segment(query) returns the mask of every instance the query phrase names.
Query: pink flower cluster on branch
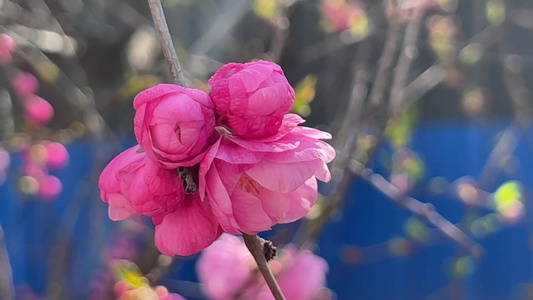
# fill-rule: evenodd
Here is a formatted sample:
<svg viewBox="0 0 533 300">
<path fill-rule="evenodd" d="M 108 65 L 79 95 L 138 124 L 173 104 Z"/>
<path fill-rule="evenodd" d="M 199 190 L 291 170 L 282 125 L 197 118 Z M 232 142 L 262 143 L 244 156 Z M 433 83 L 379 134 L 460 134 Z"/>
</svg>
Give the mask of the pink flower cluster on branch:
<svg viewBox="0 0 533 300">
<path fill-rule="evenodd" d="M 260 299 L 265 300 L 274 299 L 272 295 L 258 271 L 254 260 L 241 238 L 224 234 L 202 253 L 196 266 L 196 271 L 203 290 L 208 299 L 219 300 L 242 299 Z M 269 265 L 283 293 L 287 300 L 294 300 L 329 299 L 327 289 L 325 288 L 328 265 L 324 259 L 307 250 L 299 251 L 292 245 L 287 245 L 280 251 L 281 255 L 270 261 Z"/>
<path fill-rule="evenodd" d="M 135 134 L 140 146 L 135 146 L 118 155 L 102 172 L 99 184 L 103 201 L 109 203 L 109 217 L 114 220 L 120 220 L 132 215 L 143 215 L 151 217 L 155 225 L 155 243 L 161 252 L 168 255 L 188 255 L 196 253 L 213 243 L 224 231 L 233 234 L 256 234 L 269 229 L 276 224 L 292 222 L 306 215 L 317 199 L 317 180 L 329 181 L 330 174 L 326 164 L 335 157 L 335 149 L 319 139 L 331 139 L 330 134 L 298 125 L 305 121 L 296 115 L 287 114 L 294 104 L 294 92 L 278 65 L 263 60 L 244 64 L 232 63 L 223 66 L 208 82 L 211 93 L 170 84 L 160 84 L 138 94 L 134 100 L 135 115 L 134 122 Z M 184 166 L 194 171 L 193 177 L 198 187 L 198 193 L 186 194 L 179 173 Z"/>
</svg>

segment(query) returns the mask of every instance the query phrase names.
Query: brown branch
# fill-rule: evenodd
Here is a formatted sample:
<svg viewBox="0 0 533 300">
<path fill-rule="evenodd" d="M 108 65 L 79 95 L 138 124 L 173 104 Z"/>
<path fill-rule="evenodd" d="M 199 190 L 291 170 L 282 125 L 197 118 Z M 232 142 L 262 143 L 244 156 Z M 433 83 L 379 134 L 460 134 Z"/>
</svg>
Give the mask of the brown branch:
<svg viewBox="0 0 533 300">
<path fill-rule="evenodd" d="M 263 276 L 275 299 L 278 300 L 285 300 L 280 288 L 267 264 L 267 256 L 272 257 L 271 244 L 265 241 L 256 235 L 249 235 L 243 233 L 244 242 L 254 258 L 257 264 L 259 270 Z"/>
<path fill-rule="evenodd" d="M 393 202 L 398 205 L 403 207 L 411 212 L 424 218 L 431 224 L 459 245 L 471 253 L 475 257 L 479 257 L 483 255 L 483 248 L 460 229 L 437 212 L 432 204 L 423 203 L 416 199 L 405 195 L 392 184 L 380 175 L 373 172 L 371 169 L 367 168 L 362 164 L 352 160 L 351 170 L 360 177 L 368 182 L 381 193 L 389 198 Z"/>
<path fill-rule="evenodd" d="M 148 0 L 148 2 L 161 45 L 164 56 L 166 60 L 169 71 L 175 83 L 183 87 L 187 87 L 186 80 L 183 74 L 172 40 L 162 7 L 161 0 Z M 190 168 L 185 167 L 179 171 L 180 176 L 186 184 L 186 194 L 193 194 L 197 192 L 198 187 L 194 179 L 195 172 Z"/>
<path fill-rule="evenodd" d="M 153 19 L 160 41 L 163 53 L 166 60 L 169 71 L 175 83 L 184 87 L 187 87 L 185 78 L 178 59 L 164 14 L 161 2 L 160 0 L 148 0 L 148 2 Z"/>
<path fill-rule="evenodd" d="M 401 110 L 403 102 L 405 101 L 405 89 L 410 68 L 412 63 L 416 56 L 416 46 L 421 27 L 422 21 L 426 11 L 422 9 L 417 9 L 412 13 L 414 14 L 409 21 L 408 25 L 407 25 L 402 48 L 394 73 L 389 105 L 390 107 L 390 115 L 393 117 L 399 114 Z"/>
</svg>

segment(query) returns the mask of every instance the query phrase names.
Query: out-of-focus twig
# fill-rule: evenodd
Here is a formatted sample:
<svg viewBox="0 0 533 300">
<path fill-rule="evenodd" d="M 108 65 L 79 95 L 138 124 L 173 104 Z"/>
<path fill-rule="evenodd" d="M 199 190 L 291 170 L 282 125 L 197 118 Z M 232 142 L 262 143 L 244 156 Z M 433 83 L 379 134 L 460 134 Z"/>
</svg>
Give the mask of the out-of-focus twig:
<svg viewBox="0 0 533 300">
<path fill-rule="evenodd" d="M 459 245 L 471 253 L 475 257 L 480 257 L 483 253 L 483 248 L 456 226 L 438 213 L 431 204 L 423 203 L 416 199 L 405 195 L 392 184 L 380 175 L 373 172 L 371 169 L 367 168 L 362 164 L 352 160 L 350 170 L 368 182 L 381 193 L 389 198 L 394 203 L 405 208 L 413 213 L 426 219 L 428 223 L 432 224 L 443 233 Z"/>
<path fill-rule="evenodd" d="M 187 87 L 185 78 L 178 59 L 164 14 L 161 2 L 160 0 L 148 0 L 149 6 L 162 48 L 163 53 L 166 60 L 169 71 L 175 83 L 184 87 Z"/>
<path fill-rule="evenodd" d="M 2 299 L 10 300 L 14 299 L 14 288 L 12 274 L 12 270 L 9 257 L 6 246 L 4 238 L 4 230 L 0 224 L 0 295 L 2 295 Z"/>
<path fill-rule="evenodd" d="M 263 276 L 267 284 L 273 295 L 276 300 L 284 300 L 285 298 L 270 269 L 267 263 L 265 247 L 265 241 L 256 235 L 243 234 L 243 237 L 245 244 L 252 255 L 257 264 L 259 270 Z"/>
<path fill-rule="evenodd" d="M 389 105 L 390 109 L 390 115 L 393 117 L 400 113 L 405 98 L 405 89 L 411 64 L 416 57 L 417 50 L 416 45 L 420 31 L 422 21 L 425 14 L 425 9 L 416 9 L 411 13 L 413 14 L 406 27 L 403 44 L 394 73 L 390 96 L 390 101 Z"/>
</svg>

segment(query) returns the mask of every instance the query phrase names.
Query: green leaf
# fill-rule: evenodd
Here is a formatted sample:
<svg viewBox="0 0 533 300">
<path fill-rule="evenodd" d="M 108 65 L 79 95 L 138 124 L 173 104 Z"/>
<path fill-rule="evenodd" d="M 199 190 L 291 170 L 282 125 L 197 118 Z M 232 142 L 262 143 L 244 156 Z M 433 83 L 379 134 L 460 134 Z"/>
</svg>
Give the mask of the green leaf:
<svg viewBox="0 0 533 300">
<path fill-rule="evenodd" d="M 523 193 L 522 192 L 522 187 L 518 181 L 509 181 L 504 183 L 498 188 L 494 194 L 494 201 L 497 208 L 503 208 L 507 207 L 511 205 L 516 201 L 521 201 Z"/>
<path fill-rule="evenodd" d="M 489 0 L 486 5 L 486 17 L 487 19 L 492 25 L 497 26 L 501 25 L 504 21 L 506 17 L 506 11 L 505 4 L 500 0 Z"/>
</svg>

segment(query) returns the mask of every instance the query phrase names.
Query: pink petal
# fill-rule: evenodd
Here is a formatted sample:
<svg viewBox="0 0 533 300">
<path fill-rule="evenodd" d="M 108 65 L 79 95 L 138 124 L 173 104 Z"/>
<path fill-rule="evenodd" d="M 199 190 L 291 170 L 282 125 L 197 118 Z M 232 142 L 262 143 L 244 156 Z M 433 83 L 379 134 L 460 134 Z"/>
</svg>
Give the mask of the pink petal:
<svg viewBox="0 0 533 300">
<path fill-rule="evenodd" d="M 308 179 L 305 184 L 301 186 L 297 189 L 287 194 L 286 195 L 290 204 L 287 213 L 279 221 L 279 223 L 290 223 L 300 219 L 308 214 L 311 208 L 316 202 L 318 197 L 317 188 L 317 183 L 316 179 L 312 177 L 313 178 Z"/>
<path fill-rule="evenodd" d="M 250 169 L 245 172 L 261 185 L 270 190 L 284 193 L 289 192 L 294 190 L 306 182 L 311 177 L 315 174 L 317 169 L 323 165 L 322 161 L 318 160 L 313 160 L 315 161 L 292 163 L 275 163 L 267 161 L 263 161 L 255 165 Z"/>
<path fill-rule="evenodd" d="M 207 187 L 206 190 L 213 214 L 215 215 L 224 231 L 229 233 L 236 234 L 240 233 L 238 230 L 239 227 L 234 218 L 233 214 L 232 201 L 221 179 L 219 172 L 215 167 L 211 167 L 206 176 Z"/>
<path fill-rule="evenodd" d="M 219 237 L 222 232 L 219 225 L 211 211 L 207 202 L 201 201 L 197 195 L 190 195 L 183 201 L 183 205 L 176 211 L 165 216 L 160 224 L 155 227 L 155 242 L 157 247 L 163 254 L 170 255 L 192 255 L 202 250 L 210 245 Z"/>
<path fill-rule="evenodd" d="M 251 234 L 256 234 L 262 231 L 270 230 L 275 223 L 266 213 L 261 203 L 260 199 L 246 191 L 237 188 L 233 192 L 231 196 L 233 211 L 235 219 L 239 225 L 239 230 L 244 233 Z"/>
<path fill-rule="evenodd" d="M 254 164 L 260 162 L 265 155 L 265 153 L 251 151 L 235 144 L 226 139 L 225 140 L 226 142 L 221 144 L 215 158 L 234 164 Z"/>
<path fill-rule="evenodd" d="M 257 142 L 250 139 L 230 138 L 230 140 L 236 144 L 240 145 L 240 146 L 249 150 L 261 152 L 281 152 L 294 149 L 298 147 L 300 141 L 284 139 L 283 138 L 274 142 L 267 142 L 269 143 L 261 142 Z"/>
</svg>

